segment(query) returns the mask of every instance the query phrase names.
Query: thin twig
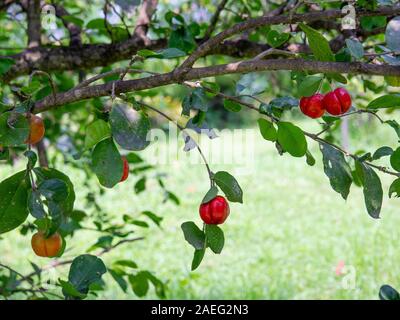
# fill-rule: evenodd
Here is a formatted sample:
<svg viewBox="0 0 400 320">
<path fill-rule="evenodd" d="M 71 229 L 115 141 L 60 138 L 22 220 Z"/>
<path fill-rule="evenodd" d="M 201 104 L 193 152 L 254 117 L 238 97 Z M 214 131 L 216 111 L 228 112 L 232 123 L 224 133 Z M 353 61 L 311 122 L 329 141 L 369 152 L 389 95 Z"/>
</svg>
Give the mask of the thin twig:
<svg viewBox="0 0 400 320">
<path fill-rule="evenodd" d="M 203 41 L 207 41 L 210 37 L 215 29 L 221 13 L 224 9 L 226 5 L 229 0 L 222 0 L 217 7 L 215 12 L 210 21 L 210 24 L 205 33 L 205 35 Z"/>
<path fill-rule="evenodd" d="M 137 101 L 139 104 L 159 114 L 176 125 L 180 131 L 181 131 L 188 135 L 192 140 L 195 144 L 198 151 L 206 167 L 207 171 L 210 181 L 211 186 L 213 186 L 213 174 L 211 170 L 207 160 L 201 148 L 197 142 L 192 138 L 190 136 L 186 131 L 187 130 L 176 121 L 168 115 L 160 110 L 149 105 L 141 101 Z"/>
</svg>

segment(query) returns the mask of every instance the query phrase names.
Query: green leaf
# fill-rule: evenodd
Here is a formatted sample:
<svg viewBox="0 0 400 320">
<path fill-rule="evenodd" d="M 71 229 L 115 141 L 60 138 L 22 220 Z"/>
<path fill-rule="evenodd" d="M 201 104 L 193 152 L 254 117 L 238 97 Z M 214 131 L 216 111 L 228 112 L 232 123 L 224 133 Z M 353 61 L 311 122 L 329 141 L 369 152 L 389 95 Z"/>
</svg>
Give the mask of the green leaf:
<svg viewBox="0 0 400 320">
<path fill-rule="evenodd" d="M 205 235 L 203 231 L 198 228 L 194 222 L 190 221 L 186 222 L 184 222 L 181 226 L 186 241 L 194 247 L 194 248 L 199 250 L 204 248 L 205 246 Z"/>
<path fill-rule="evenodd" d="M 113 261 L 113 265 L 118 266 L 126 267 L 134 269 L 137 269 L 138 267 L 136 263 L 134 261 L 130 260 L 118 260 L 114 262 Z"/>
<path fill-rule="evenodd" d="M 243 192 L 239 184 L 235 178 L 232 175 L 225 171 L 220 171 L 216 173 L 215 173 L 213 177 L 213 178 L 215 182 L 220 188 L 224 193 L 229 201 L 243 203 Z"/>
<path fill-rule="evenodd" d="M 142 214 L 146 216 L 156 224 L 156 225 L 160 227 L 161 225 L 161 221 L 162 223 L 163 218 L 149 211 L 143 211 Z"/>
<path fill-rule="evenodd" d="M 216 186 L 212 186 L 208 191 L 204 197 L 202 201 L 202 204 L 207 203 L 213 199 L 218 195 L 218 188 Z"/>
<path fill-rule="evenodd" d="M 137 181 L 134 186 L 134 190 L 136 194 L 138 194 L 142 192 L 146 189 L 146 177 L 143 177 Z"/>
<path fill-rule="evenodd" d="M 123 174 L 123 162 L 120 154 L 112 139 L 108 138 L 109 139 L 104 140 L 97 144 L 92 153 L 92 167 L 95 173 L 99 180 L 100 184 L 108 188 L 112 188 L 118 183 L 119 183 Z"/>
<path fill-rule="evenodd" d="M 165 299 L 166 297 L 166 292 L 165 284 L 151 273 L 152 272 L 146 271 L 142 271 L 147 278 L 152 284 L 154 286 L 155 292 L 158 297 L 162 299 Z"/>
<path fill-rule="evenodd" d="M 68 280 L 73 286 L 77 291 L 83 294 L 87 294 L 89 290 L 89 286 L 94 283 L 99 281 L 104 273 L 108 272 L 102 260 L 95 256 L 87 254 L 78 256 L 74 259 L 72 263 L 69 271 Z"/>
<path fill-rule="evenodd" d="M 400 127 L 399 123 L 395 120 L 388 120 L 384 122 L 386 123 L 384 124 L 387 124 L 392 127 L 395 131 L 398 137 L 400 138 Z"/>
<path fill-rule="evenodd" d="M 385 108 L 400 107 L 400 95 L 398 94 L 388 94 L 377 98 L 370 102 L 367 106 L 367 108 L 372 109 Z"/>
<path fill-rule="evenodd" d="M 389 86 L 400 87 L 400 77 L 398 76 L 385 76 L 384 78 L 385 80 Z"/>
<path fill-rule="evenodd" d="M 372 157 L 372 160 L 377 160 L 383 157 L 392 155 L 393 153 L 393 149 L 387 146 L 383 146 L 383 147 L 378 148 L 374 153 Z"/>
<path fill-rule="evenodd" d="M 111 131 L 107 123 L 103 120 L 99 119 L 88 125 L 86 129 L 85 142 L 85 148 L 88 149 L 92 148 L 94 146 L 101 141 L 111 136 Z"/>
<path fill-rule="evenodd" d="M 351 55 L 358 60 L 364 57 L 364 50 L 363 46 L 358 40 L 350 39 L 346 39 L 346 43 L 347 47 L 349 50 Z"/>
<path fill-rule="evenodd" d="M 115 281 L 118 284 L 122 291 L 126 293 L 128 286 L 126 280 L 123 278 L 124 272 L 121 272 L 121 270 L 117 270 L 111 269 L 109 267 L 108 271 L 109 273 Z"/>
<path fill-rule="evenodd" d="M 105 30 L 106 29 L 105 24 L 105 22 L 103 18 L 97 18 L 90 21 L 86 24 L 86 29 L 103 30 Z"/>
<path fill-rule="evenodd" d="M 240 104 L 234 101 L 225 99 L 223 104 L 225 109 L 231 112 L 239 112 L 241 109 L 242 108 Z"/>
<path fill-rule="evenodd" d="M 372 168 L 361 162 L 361 167 L 363 171 L 363 183 L 364 187 L 363 188 L 364 198 L 368 214 L 373 218 L 378 219 L 380 214 L 382 204 L 383 196 L 383 192 L 381 182 L 379 177 Z"/>
<path fill-rule="evenodd" d="M 84 24 L 84 22 L 83 20 L 71 15 L 63 15 L 62 18 L 63 21 L 69 22 L 74 24 L 80 27 L 81 28 L 83 28 Z"/>
<path fill-rule="evenodd" d="M 398 179 L 394 180 L 390 186 L 389 191 L 389 198 L 391 198 L 394 193 L 395 195 L 393 196 L 398 197 L 400 197 L 400 178 L 396 178 Z"/>
<path fill-rule="evenodd" d="M 225 243 L 224 234 L 221 228 L 220 228 L 216 225 L 209 225 L 205 224 L 205 230 L 207 245 L 214 253 L 219 254 L 221 253 Z"/>
<path fill-rule="evenodd" d="M 2 57 L 0 57 L 0 76 L 8 72 L 11 68 L 16 62 L 16 61 L 10 58 Z"/>
<path fill-rule="evenodd" d="M 374 29 L 384 27 L 386 26 L 387 18 L 384 16 L 364 16 L 366 17 L 361 17 L 360 22 L 361 28 L 367 31 L 371 31 Z"/>
<path fill-rule="evenodd" d="M 393 169 L 397 171 L 400 171 L 400 147 L 399 147 L 391 154 L 390 158 L 390 162 Z"/>
<path fill-rule="evenodd" d="M 320 76 L 307 76 L 300 84 L 298 88 L 298 95 L 303 97 L 307 97 L 311 96 L 315 93 L 316 93 L 324 77 Z"/>
<path fill-rule="evenodd" d="M 324 143 L 320 143 L 320 148 L 323 155 L 324 172 L 328 177 L 330 181 L 331 186 L 336 192 L 340 193 L 342 197 L 346 200 L 348 196 L 352 182 L 351 170 L 342 153 L 331 146 Z"/>
<path fill-rule="evenodd" d="M 289 33 L 279 32 L 276 30 L 270 30 L 267 35 L 267 42 L 270 46 L 275 48 L 279 47 L 289 40 L 290 36 L 290 34 Z"/>
<path fill-rule="evenodd" d="M 194 252 L 193 260 L 192 261 L 191 270 L 193 271 L 199 267 L 204 257 L 206 249 L 204 248 L 200 249 L 196 249 Z"/>
<path fill-rule="evenodd" d="M 147 139 L 148 132 L 150 131 L 150 122 L 146 114 L 143 112 L 135 110 L 126 106 L 119 105 L 115 105 L 112 109 L 110 116 L 110 122 L 112 134 L 116 142 L 123 148 L 128 150 L 139 151 L 144 149 L 151 143 Z"/>
<path fill-rule="evenodd" d="M 281 117 L 282 113 L 287 110 L 290 110 L 294 108 L 298 108 L 299 100 L 289 96 L 286 96 L 282 97 L 276 98 L 272 100 L 267 104 L 261 104 L 259 108 L 260 113 L 269 115 L 273 115 L 277 117 Z"/>
<path fill-rule="evenodd" d="M 306 155 L 306 163 L 310 166 L 314 166 L 316 162 L 316 161 L 312 154 L 307 150 Z"/>
<path fill-rule="evenodd" d="M 30 129 L 29 122 L 22 114 L 13 112 L 7 112 L 0 115 L 0 145 L 4 147 L 11 146 L 18 146 L 24 144 L 28 138 Z"/>
<path fill-rule="evenodd" d="M 28 195 L 28 209 L 32 216 L 38 219 L 45 218 L 46 214 L 43 203 L 40 197 L 40 193 L 36 190 L 34 190 L 30 189 Z"/>
<path fill-rule="evenodd" d="M 304 134 L 302 130 L 298 127 L 289 122 L 278 122 L 278 127 L 277 140 L 283 149 L 285 151 L 295 157 L 301 157 L 305 155 L 307 151 L 307 142 Z"/>
<path fill-rule="evenodd" d="M 145 273 L 141 271 L 135 275 L 130 275 L 128 279 L 134 292 L 138 297 L 142 297 L 146 295 L 148 291 L 149 287 L 148 279 L 146 273 Z"/>
<path fill-rule="evenodd" d="M 400 296 L 399 292 L 390 286 L 388 285 L 382 285 L 379 292 L 379 296 L 380 300 L 400 300 Z"/>
<path fill-rule="evenodd" d="M 27 201 L 28 193 L 28 189 L 31 187 L 26 175 L 26 171 L 22 171 L 8 178 L 0 183 L 0 234 L 10 231 L 16 228 L 24 222 L 28 215 Z"/>
<path fill-rule="evenodd" d="M 69 282 L 59 279 L 59 283 L 62 289 L 62 291 L 65 297 L 70 298 L 85 299 L 87 295 L 80 292 L 74 287 L 74 285 Z"/>
<path fill-rule="evenodd" d="M 321 33 L 314 29 L 300 22 L 300 28 L 304 31 L 306 35 L 311 49 L 316 59 L 320 61 L 335 61 L 335 58 L 327 40 Z"/>
<path fill-rule="evenodd" d="M 45 197 L 46 199 L 55 201 L 56 202 L 62 202 L 68 197 L 69 193 L 68 187 L 66 183 L 62 180 L 58 179 L 48 179 L 50 180 L 45 180 L 41 183 L 38 185 L 38 189 L 39 193 Z"/>
<path fill-rule="evenodd" d="M 272 141 L 272 142 L 276 141 L 277 137 L 277 131 L 272 122 L 262 118 L 261 117 L 258 121 L 259 129 L 262 136 L 265 140 Z"/>
<path fill-rule="evenodd" d="M 72 183 L 68 176 L 61 172 L 55 169 L 41 168 L 38 167 L 33 169 L 36 176 L 38 185 L 42 183 L 43 181 L 53 179 L 58 179 L 63 181 L 67 185 L 68 189 L 68 195 L 63 201 L 59 202 L 59 206 L 62 210 L 64 215 L 70 214 L 73 210 L 75 198 L 76 198 L 73 184 Z"/>
<path fill-rule="evenodd" d="M 37 157 L 36 153 L 31 150 L 28 150 L 24 152 L 24 156 L 27 157 L 28 161 L 27 168 L 30 170 L 34 168 L 36 164 L 38 158 Z"/>
<path fill-rule="evenodd" d="M 400 31 L 399 33 L 400 27 L 400 16 L 397 16 L 390 20 L 386 27 L 385 37 L 387 45 L 391 50 L 400 51 Z"/>
</svg>

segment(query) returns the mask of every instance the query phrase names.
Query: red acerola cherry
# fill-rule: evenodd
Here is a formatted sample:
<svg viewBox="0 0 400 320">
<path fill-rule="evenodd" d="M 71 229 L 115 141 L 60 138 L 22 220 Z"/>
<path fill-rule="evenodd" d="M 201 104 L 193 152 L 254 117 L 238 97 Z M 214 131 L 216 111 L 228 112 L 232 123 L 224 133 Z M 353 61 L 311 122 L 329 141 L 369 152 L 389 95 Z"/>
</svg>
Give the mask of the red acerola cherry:
<svg viewBox="0 0 400 320">
<path fill-rule="evenodd" d="M 123 164 L 123 174 L 120 181 L 121 182 L 125 181 L 128 178 L 129 174 L 129 164 L 125 156 L 120 157 L 122 158 Z"/>
<path fill-rule="evenodd" d="M 332 115 L 340 115 L 346 113 L 350 108 L 352 103 L 351 98 L 351 97 L 346 89 L 342 88 L 338 88 L 326 94 L 323 100 L 323 105 L 327 112 L 331 114 Z"/>
<path fill-rule="evenodd" d="M 201 204 L 199 210 L 200 216 L 204 223 L 214 225 L 218 224 L 222 224 L 226 220 L 229 215 L 230 211 L 229 205 L 225 198 L 221 196 L 217 196 L 210 201 L 206 203 Z"/>
<path fill-rule="evenodd" d="M 310 97 L 302 97 L 300 101 L 300 108 L 303 113 L 304 114 L 312 118 L 317 118 L 321 117 L 324 113 L 325 111 L 322 102 L 323 98 L 323 94 L 316 94 Z"/>
</svg>

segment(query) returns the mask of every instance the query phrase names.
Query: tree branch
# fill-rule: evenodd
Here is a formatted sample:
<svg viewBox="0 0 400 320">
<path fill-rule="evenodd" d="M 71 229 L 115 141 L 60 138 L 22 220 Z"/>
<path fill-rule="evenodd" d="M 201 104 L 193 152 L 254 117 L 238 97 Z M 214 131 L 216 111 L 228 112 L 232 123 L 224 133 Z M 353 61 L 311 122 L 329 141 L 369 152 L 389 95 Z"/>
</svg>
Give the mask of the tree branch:
<svg viewBox="0 0 400 320">
<path fill-rule="evenodd" d="M 179 69 L 182 70 L 192 67 L 195 62 L 201 57 L 202 57 L 212 50 L 213 47 L 217 46 L 224 40 L 236 34 L 252 29 L 268 25 L 285 24 L 301 22 L 309 22 L 307 23 L 323 20 L 331 20 L 341 18 L 346 15 L 340 10 L 325 10 L 327 11 L 305 13 L 305 14 L 270 16 L 266 16 L 245 21 L 237 24 L 223 31 L 198 47 L 185 61 Z M 368 16 L 377 16 L 381 15 L 386 16 L 400 13 L 400 5 L 389 7 L 383 7 L 373 11 L 357 11 L 357 17 Z"/>
<path fill-rule="evenodd" d="M 210 37 L 215 29 L 221 13 L 229 0 L 222 0 L 217 7 L 215 12 L 211 19 L 209 26 L 206 31 L 205 34 L 203 41 L 207 41 Z"/>
<path fill-rule="evenodd" d="M 52 1 L 52 5 L 54 6 L 56 12 L 56 16 L 62 20 L 63 24 L 68 31 L 69 32 L 70 40 L 70 46 L 74 47 L 76 46 L 80 46 L 82 43 L 81 34 L 82 30 L 81 30 L 80 26 L 77 25 L 71 22 L 64 19 L 63 18 L 64 16 L 68 16 L 70 15 L 68 11 L 62 6 Z"/>
<path fill-rule="evenodd" d="M 34 70 L 52 71 L 77 70 L 89 69 L 100 66 L 106 66 L 119 61 L 129 59 L 141 49 L 158 50 L 166 47 L 168 39 L 160 39 L 151 41 L 141 36 L 148 26 L 149 18 L 144 18 L 144 14 L 136 29 L 139 34 L 134 34 L 132 38 L 122 42 L 111 44 L 100 44 L 84 45 L 78 50 L 72 47 L 60 47 L 46 48 L 38 47 L 28 49 L 24 52 L 8 57 L 15 60 L 13 67 L 2 78 L 6 83 L 20 75 L 29 74 Z M 246 21 L 230 28 L 228 36 L 224 32 L 200 45 L 196 52 L 207 43 L 206 55 L 219 54 L 235 57 L 253 57 L 270 48 L 268 45 L 256 43 L 246 40 L 224 40 L 231 34 L 255 26 L 266 24 L 284 23 L 291 20 L 286 14 L 273 17 L 263 17 Z M 311 23 L 315 21 L 329 21 L 341 16 L 341 10 L 330 10 L 328 11 L 307 13 L 302 15 L 294 15 L 291 21 L 305 21 Z M 359 12 L 358 16 L 369 15 L 384 15 L 391 16 L 400 13 L 400 6 L 380 8 L 377 12 Z M 282 49 L 294 52 L 308 52 L 308 46 L 291 43 Z M 142 12 L 151 7 L 151 3 L 156 0 L 147 0 L 141 8 Z M 373 32 L 382 32 L 381 28 Z M 202 43 L 202 38 L 197 42 Z M 220 43 L 223 37 L 224 42 Z"/>
<path fill-rule="evenodd" d="M 113 83 L 115 86 L 115 93 L 118 94 L 133 91 L 139 91 L 189 80 L 195 80 L 220 75 L 252 72 L 256 71 L 281 70 L 308 71 L 318 73 L 333 73 L 383 75 L 400 76 L 400 66 L 383 65 L 379 65 L 355 62 L 348 63 L 342 62 L 328 62 L 310 61 L 302 59 L 270 59 L 272 60 L 243 61 L 215 66 L 191 69 L 182 77 L 174 72 L 151 76 L 146 78 L 114 82 L 101 85 L 96 85 L 77 89 L 73 89 L 67 92 L 57 94 L 55 104 L 53 96 L 49 96 L 36 103 L 34 109 L 34 113 L 39 113 L 65 104 L 96 97 L 109 96 L 112 91 Z"/>
<path fill-rule="evenodd" d="M 157 7 L 158 0 L 143 0 L 143 2 L 141 6 L 139 11 L 139 15 L 137 20 L 137 24 L 134 33 L 135 37 L 136 36 L 142 40 L 146 46 L 150 44 L 151 42 L 149 38 L 147 37 L 147 33 L 151 20 L 151 18 Z"/>
<path fill-rule="evenodd" d="M 40 18 L 41 11 L 40 0 L 28 0 L 27 9 L 27 13 L 28 31 L 27 29 L 28 37 L 28 47 L 30 48 L 40 46 L 41 42 L 41 16 Z"/>
</svg>

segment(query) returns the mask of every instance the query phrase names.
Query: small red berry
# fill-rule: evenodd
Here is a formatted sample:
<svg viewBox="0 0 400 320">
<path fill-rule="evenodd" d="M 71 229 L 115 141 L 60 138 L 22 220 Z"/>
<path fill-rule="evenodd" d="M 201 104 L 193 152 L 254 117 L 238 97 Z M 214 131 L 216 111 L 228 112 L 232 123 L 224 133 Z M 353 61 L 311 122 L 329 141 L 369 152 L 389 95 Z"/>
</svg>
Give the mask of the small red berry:
<svg viewBox="0 0 400 320">
<path fill-rule="evenodd" d="M 303 113 L 304 114 L 312 118 L 317 118 L 321 117 L 324 113 L 325 111 L 322 102 L 323 98 L 323 94 L 316 94 L 310 97 L 302 97 L 300 101 L 300 108 Z"/>
<path fill-rule="evenodd" d="M 226 220 L 229 215 L 230 211 L 229 205 L 225 198 L 221 196 L 217 196 L 210 201 L 206 203 L 201 204 L 199 210 L 200 216 L 204 223 L 214 225 L 218 224 L 222 224 Z"/>
<path fill-rule="evenodd" d="M 323 100 L 323 104 L 328 113 L 332 115 L 340 115 L 345 113 L 350 109 L 352 102 L 351 103 L 351 98 L 349 94 L 346 89 L 342 88 L 338 88 L 326 94 Z"/>
<path fill-rule="evenodd" d="M 351 97 L 347 90 L 343 88 L 340 87 L 340 88 L 335 89 L 334 92 L 338 98 L 342 106 L 342 112 L 345 113 L 351 108 L 352 102 Z"/>
<path fill-rule="evenodd" d="M 122 158 L 123 164 L 123 174 L 120 181 L 121 182 L 125 181 L 128 178 L 129 174 L 129 164 L 125 156 L 120 157 Z"/>
</svg>

